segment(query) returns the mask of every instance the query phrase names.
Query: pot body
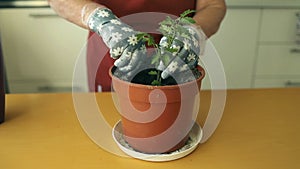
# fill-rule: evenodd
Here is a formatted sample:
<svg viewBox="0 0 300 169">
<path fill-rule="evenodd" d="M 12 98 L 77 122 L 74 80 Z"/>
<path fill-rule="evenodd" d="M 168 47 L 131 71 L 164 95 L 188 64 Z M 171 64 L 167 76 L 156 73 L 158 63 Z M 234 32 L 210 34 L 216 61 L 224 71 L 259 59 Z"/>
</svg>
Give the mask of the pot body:
<svg viewBox="0 0 300 169">
<path fill-rule="evenodd" d="M 129 83 L 113 76 L 111 72 L 113 87 L 117 96 L 118 103 L 117 107 L 121 115 L 122 129 L 124 138 L 131 147 L 138 151 L 146 153 L 164 153 L 176 150 L 184 146 L 188 138 L 188 134 L 194 124 L 194 121 L 198 113 L 197 104 L 199 104 L 199 92 L 202 80 L 204 76 L 204 69 L 200 67 L 198 68 L 201 73 L 201 77 L 200 77 L 194 81 L 179 85 L 163 86 L 153 86 Z"/>
</svg>

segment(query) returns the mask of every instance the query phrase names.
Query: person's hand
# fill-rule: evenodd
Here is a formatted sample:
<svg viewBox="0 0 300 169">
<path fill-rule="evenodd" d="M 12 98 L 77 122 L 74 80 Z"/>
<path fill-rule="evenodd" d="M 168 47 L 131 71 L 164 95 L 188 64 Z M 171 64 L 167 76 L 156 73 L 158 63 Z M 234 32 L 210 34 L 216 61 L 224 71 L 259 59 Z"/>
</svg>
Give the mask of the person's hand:
<svg viewBox="0 0 300 169">
<path fill-rule="evenodd" d="M 113 63 L 121 72 L 125 72 L 127 76 L 131 76 L 135 70 L 138 70 L 141 65 L 146 57 L 146 48 L 144 40 L 139 40 L 137 36 L 140 32 L 135 31 L 132 27 L 122 22 L 119 18 L 114 15 L 110 9 L 106 8 L 96 8 L 90 15 L 87 20 L 87 24 L 90 29 L 96 33 L 101 36 L 104 42 L 110 50 L 110 54 L 112 58 L 117 60 Z"/>
<path fill-rule="evenodd" d="M 205 37 L 203 32 L 194 25 L 187 25 L 183 27 L 187 29 L 183 32 L 177 32 L 173 40 L 171 40 L 164 36 L 160 41 L 161 53 L 165 59 L 161 61 L 158 67 L 162 71 L 161 78 L 165 79 L 170 76 L 176 77 L 180 77 L 180 79 L 175 79 L 181 82 L 185 82 L 191 80 L 191 77 L 183 75 L 192 69 L 197 67 L 200 53 L 204 48 Z"/>
</svg>

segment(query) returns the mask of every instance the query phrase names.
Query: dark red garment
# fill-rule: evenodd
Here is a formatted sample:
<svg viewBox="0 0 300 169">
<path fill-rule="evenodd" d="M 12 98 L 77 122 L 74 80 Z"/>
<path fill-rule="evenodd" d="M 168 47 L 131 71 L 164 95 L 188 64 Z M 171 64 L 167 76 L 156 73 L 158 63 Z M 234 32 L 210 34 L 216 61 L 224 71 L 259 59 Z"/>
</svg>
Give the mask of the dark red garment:
<svg viewBox="0 0 300 169">
<path fill-rule="evenodd" d="M 196 0 L 98 0 L 97 2 L 111 9 L 115 15 L 119 17 L 124 22 L 130 25 L 136 30 L 142 31 L 150 33 L 156 33 L 155 30 L 157 30 L 157 24 L 166 17 L 166 13 L 175 16 L 179 16 L 183 12 L 188 9 L 195 9 L 196 4 Z M 98 91 L 99 88 L 103 91 L 111 91 L 111 79 L 108 74 L 108 71 L 115 61 L 109 57 L 109 50 L 98 35 L 90 31 L 88 40 L 87 55 L 88 79 L 90 91 Z M 156 39 L 159 40 L 160 36 L 156 36 Z M 156 12 L 154 13 L 148 13 L 150 12 Z"/>
</svg>

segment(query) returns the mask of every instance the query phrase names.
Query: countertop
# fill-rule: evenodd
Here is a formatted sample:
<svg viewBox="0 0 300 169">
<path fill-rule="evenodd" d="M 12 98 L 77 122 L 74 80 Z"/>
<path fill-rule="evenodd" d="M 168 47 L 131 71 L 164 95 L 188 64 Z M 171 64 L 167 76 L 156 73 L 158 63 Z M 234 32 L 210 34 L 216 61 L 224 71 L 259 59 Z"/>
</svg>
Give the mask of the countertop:
<svg viewBox="0 0 300 169">
<path fill-rule="evenodd" d="M 6 121 L 0 125 L 0 168 L 7 169 L 32 169 L 37 168 L 50 169 L 85 169 L 114 168 L 118 169 L 125 168 L 137 169 L 144 168 L 174 169 L 178 168 L 211 169 L 265 169 L 300 168 L 299 158 L 300 154 L 300 103 L 300 88 L 284 88 L 280 89 L 250 89 L 228 90 L 226 104 L 222 120 L 213 136 L 205 144 L 200 144 L 193 153 L 181 159 L 168 162 L 153 163 L 114 155 L 102 149 L 89 138 L 81 127 L 75 112 L 71 93 L 41 94 L 6 94 Z M 95 94 L 98 105 L 109 125 L 113 126 L 120 118 L 114 106 L 111 93 L 104 93 Z M 198 120 L 201 125 L 210 105 L 210 91 L 203 90 L 200 95 L 200 108 Z"/>
</svg>

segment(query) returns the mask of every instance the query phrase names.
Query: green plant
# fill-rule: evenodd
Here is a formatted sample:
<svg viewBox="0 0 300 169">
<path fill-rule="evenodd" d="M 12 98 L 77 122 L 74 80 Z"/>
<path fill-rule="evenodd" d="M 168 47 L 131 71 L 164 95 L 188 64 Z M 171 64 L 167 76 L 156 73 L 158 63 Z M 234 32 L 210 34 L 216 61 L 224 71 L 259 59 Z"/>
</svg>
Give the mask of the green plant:
<svg viewBox="0 0 300 169">
<path fill-rule="evenodd" d="M 177 40 L 175 38 L 177 34 L 186 35 L 185 38 L 190 38 L 188 30 L 183 26 L 187 24 L 191 24 L 195 23 L 195 21 L 192 17 L 188 16 L 196 11 L 194 10 L 185 10 L 179 17 L 175 19 L 170 18 L 172 17 L 167 16 L 166 19 L 159 23 L 159 27 L 158 31 L 165 37 L 167 38 L 167 46 L 164 47 L 164 51 L 165 50 L 172 53 L 177 51 L 178 49 L 172 47 L 173 42 Z M 155 43 L 154 39 L 150 34 L 146 33 L 142 33 L 138 34 L 138 36 L 139 41 L 141 39 L 146 42 L 148 46 L 152 46 L 154 47 L 156 52 L 153 56 L 151 63 L 152 64 L 156 67 L 158 67 L 161 61 L 165 64 L 163 65 L 167 65 L 169 64 L 171 59 L 169 55 L 163 54 L 162 53 L 159 44 Z M 162 85 L 162 83 L 161 70 L 151 70 L 147 73 L 152 76 L 156 76 L 156 79 L 152 81 L 151 85 Z"/>
<path fill-rule="evenodd" d="M 179 49 L 172 47 L 173 42 L 179 41 L 176 39 L 176 35 L 180 34 L 183 38 L 190 39 L 189 33 L 185 26 L 188 24 L 196 23 L 192 17 L 188 16 L 196 11 L 192 10 L 186 10 L 178 17 L 173 19 L 167 15 L 166 19 L 160 22 L 158 30 L 164 38 L 165 36 L 167 40 L 167 45 L 164 45 L 163 50 L 167 51 L 171 53 L 177 52 Z M 155 49 L 155 53 L 152 57 L 150 64 L 154 67 L 159 68 L 161 61 L 165 65 L 169 65 L 171 60 L 170 55 L 166 54 L 166 52 L 162 52 L 162 47 L 156 43 L 153 36 L 149 34 L 144 32 L 140 32 L 137 36 L 138 41 L 142 40 L 148 45 L 146 46 L 151 46 Z M 156 86 L 167 85 L 172 84 L 176 84 L 176 81 L 171 77 L 167 79 L 162 79 L 162 71 L 158 69 L 151 69 L 142 72 L 142 73 L 137 75 L 137 78 L 134 78 L 135 83 L 149 84 Z M 152 78 L 145 77 L 146 75 L 146 74 Z M 197 69 L 191 71 L 195 74 L 194 72 Z"/>
</svg>

